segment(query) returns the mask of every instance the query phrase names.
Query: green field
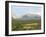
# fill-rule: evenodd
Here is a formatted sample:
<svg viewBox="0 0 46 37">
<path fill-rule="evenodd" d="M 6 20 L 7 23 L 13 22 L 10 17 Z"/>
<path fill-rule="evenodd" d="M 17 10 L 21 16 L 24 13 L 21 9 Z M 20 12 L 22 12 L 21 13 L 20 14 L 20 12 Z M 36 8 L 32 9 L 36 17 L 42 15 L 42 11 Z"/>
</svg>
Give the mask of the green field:
<svg viewBox="0 0 46 37">
<path fill-rule="evenodd" d="M 12 18 L 12 31 L 18 31 L 29 30 L 37 30 L 41 29 L 41 19 L 37 20 L 16 20 Z"/>
</svg>

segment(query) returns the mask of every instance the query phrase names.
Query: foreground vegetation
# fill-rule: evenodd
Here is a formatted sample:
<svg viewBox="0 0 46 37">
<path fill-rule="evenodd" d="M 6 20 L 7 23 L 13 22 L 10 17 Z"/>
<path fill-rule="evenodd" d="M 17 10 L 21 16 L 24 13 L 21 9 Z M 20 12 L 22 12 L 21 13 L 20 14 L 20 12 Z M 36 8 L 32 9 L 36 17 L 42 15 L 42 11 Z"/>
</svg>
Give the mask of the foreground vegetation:
<svg viewBox="0 0 46 37">
<path fill-rule="evenodd" d="M 41 29 L 41 20 L 18 20 L 12 19 L 12 31 L 16 31 L 27 30 L 37 30 Z"/>
</svg>

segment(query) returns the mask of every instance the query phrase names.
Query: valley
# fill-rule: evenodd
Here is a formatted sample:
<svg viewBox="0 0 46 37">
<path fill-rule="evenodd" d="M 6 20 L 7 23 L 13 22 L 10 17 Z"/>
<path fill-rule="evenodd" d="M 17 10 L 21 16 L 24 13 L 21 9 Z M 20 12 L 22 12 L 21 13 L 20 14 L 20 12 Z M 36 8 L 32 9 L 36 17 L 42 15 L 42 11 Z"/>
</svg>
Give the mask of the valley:
<svg viewBox="0 0 46 37">
<path fill-rule="evenodd" d="M 37 30 L 41 29 L 41 19 L 37 20 L 16 20 L 18 19 L 14 20 L 16 19 L 12 19 L 12 31 L 18 31 L 29 30 Z"/>
</svg>

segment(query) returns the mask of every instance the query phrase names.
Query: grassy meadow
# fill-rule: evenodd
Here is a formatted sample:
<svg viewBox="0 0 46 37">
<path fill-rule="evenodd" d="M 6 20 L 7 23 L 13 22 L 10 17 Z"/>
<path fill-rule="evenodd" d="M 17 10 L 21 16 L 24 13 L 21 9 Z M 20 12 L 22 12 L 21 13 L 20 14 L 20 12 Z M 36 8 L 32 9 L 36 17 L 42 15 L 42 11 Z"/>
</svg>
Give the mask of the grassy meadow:
<svg viewBox="0 0 46 37">
<path fill-rule="evenodd" d="M 29 30 L 37 30 L 41 29 L 41 19 L 37 20 L 21 20 L 13 19 L 12 17 L 12 31 L 18 31 Z"/>
</svg>

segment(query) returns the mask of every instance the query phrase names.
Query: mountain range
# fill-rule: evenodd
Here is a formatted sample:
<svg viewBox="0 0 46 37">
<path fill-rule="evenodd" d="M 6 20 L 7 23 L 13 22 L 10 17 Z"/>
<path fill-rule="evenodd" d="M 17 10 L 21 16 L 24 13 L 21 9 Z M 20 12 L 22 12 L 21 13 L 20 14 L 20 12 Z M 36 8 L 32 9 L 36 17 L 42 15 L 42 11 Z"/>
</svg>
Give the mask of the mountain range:
<svg viewBox="0 0 46 37">
<path fill-rule="evenodd" d="M 34 20 L 32 19 L 37 20 L 38 20 L 42 17 L 40 15 L 34 14 L 26 14 L 22 16 L 23 17 L 17 18 L 13 17 L 13 19 L 20 20 Z"/>
</svg>

